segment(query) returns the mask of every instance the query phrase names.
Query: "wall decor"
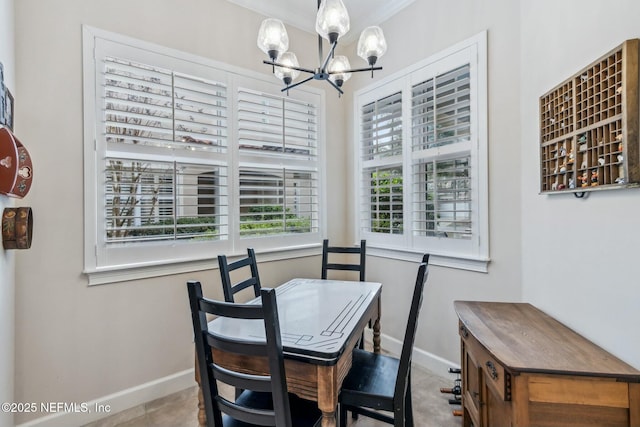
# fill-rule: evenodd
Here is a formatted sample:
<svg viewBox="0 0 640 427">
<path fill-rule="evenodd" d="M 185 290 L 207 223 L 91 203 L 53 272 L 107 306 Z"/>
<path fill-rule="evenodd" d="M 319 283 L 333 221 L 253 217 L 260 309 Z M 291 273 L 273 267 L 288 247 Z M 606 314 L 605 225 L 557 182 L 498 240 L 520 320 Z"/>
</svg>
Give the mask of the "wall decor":
<svg viewBox="0 0 640 427">
<path fill-rule="evenodd" d="M 0 126 L 0 193 L 13 197 L 22 198 L 28 193 L 31 187 L 33 176 L 33 168 L 30 156 L 27 150 L 24 146 L 7 127 Z"/>
<path fill-rule="evenodd" d="M 33 227 L 33 216 L 31 207 L 21 207 L 17 208 L 5 208 L 2 217 L 2 239 L 4 249 L 28 249 L 31 247 Z"/>
<path fill-rule="evenodd" d="M 555 87 L 540 98 L 540 143 L 541 193 L 580 192 L 640 186 L 640 154 L 638 138 L 639 114 L 638 73 L 640 69 L 638 64 L 640 40 L 632 39 L 625 42 Z"/>
</svg>

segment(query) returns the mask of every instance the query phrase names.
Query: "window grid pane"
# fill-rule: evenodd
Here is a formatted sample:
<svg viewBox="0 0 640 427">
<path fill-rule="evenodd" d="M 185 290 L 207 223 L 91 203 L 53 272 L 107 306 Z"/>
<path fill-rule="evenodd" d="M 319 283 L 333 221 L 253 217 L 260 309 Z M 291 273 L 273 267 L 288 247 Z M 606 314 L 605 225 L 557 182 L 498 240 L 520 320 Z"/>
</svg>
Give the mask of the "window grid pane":
<svg viewBox="0 0 640 427">
<path fill-rule="evenodd" d="M 256 168 L 240 168 L 240 237 L 250 237 L 266 235 L 317 232 L 319 227 L 318 184 L 317 172 L 282 169 Z"/>
<path fill-rule="evenodd" d="M 318 113 L 316 105 L 241 88 L 238 91 L 238 134 L 240 152 L 249 155 L 255 155 L 266 158 L 286 158 L 317 161 L 317 117 Z"/>
<path fill-rule="evenodd" d="M 205 150 L 225 153 L 227 142 L 227 119 L 226 88 L 223 84 L 176 73 L 161 68 L 107 56 L 104 60 L 104 89 L 103 98 L 104 130 L 107 143 L 118 143 L 153 146 L 174 149 Z"/>
<path fill-rule="evenodd" d="M 451 71 L 426 80 L 412 87 L 412 146 L 413 152 L 469 140 L 471 136 L 470 129 L 471 112 L 470 107 L 470 65 L 466 64 Z"/>
<path fill-rule="evenodd" d="M 414 195 L 414 204 L 413 233 L 417 236 L 440 237 L 459 239 L 470 239 L 472 235 L 472 223 L 471 219 L 472 211 L 470 167 L 470 157 L 467 155 L 461 158 L 437 161 L 421 161 L 414 165 L 414 180 L 416 191 Z"/>
<path fill-rule="evenodd" d="M 403 179 L 401 167 L 390 167 L 386 168 L 370 168 L 364 170 L 362 194 L 363 215 L 361 227 L 364 231 L 391 234 L 402 234 L 403 230 Z"/>
<path fill-rule="evenodd" d="M 107 243 L 137 242 L 155 240 L 194 239 L 217 239 L 226 238 L 226 220 L 220 213 L 227 210 L 227 198 L 225 194 L 226 167 L 181 164 L 172 162 L 149 162 L 126 159 L 108 158 L 106 162 L 105 179 L 105 199 L 106 239 Z M 207 191 L 207 198 L 203 197 L 202 191 Z"/>
<path fill-rule="evenodd" d="M 362 160 L 369 160 L 378 159 L 402 154 L 402 94 L 399 92 L 366 105 L 362 107 L 361 137 L 362 151 Z"/>
</svg>

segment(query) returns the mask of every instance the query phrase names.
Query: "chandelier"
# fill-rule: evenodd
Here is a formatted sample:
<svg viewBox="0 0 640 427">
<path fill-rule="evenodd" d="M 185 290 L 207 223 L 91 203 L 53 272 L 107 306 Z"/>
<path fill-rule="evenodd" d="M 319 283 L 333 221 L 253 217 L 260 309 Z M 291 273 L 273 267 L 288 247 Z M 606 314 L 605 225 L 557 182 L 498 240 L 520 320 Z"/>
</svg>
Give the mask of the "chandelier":
<svg viewBox="0 0 640 427">
<path fill-rule="evenodd" d="M 318 9 L 315 28 L 318 35 L 318 56 L 319 66 L 314 69 L 300 67 L 296 55 L 292 52 L 288 52 L 289 40 L 287 32 L 281 20 L 271 18 L 265 19 L 260 26 L 257 42 L 259 48 L 269 56 L 270 60 L 263 60 L 265 64 L 271 65 L 274 75 L 286 85 L 281 91 L 286 91 L 311 80 L 324 80 L 331 84 L 339 93 L 343 95 L 342 85 L 350 78 L 352 73 L 357 72 L 371 71 L 372 78 L 374 70 L 379 70 L 383 68 L 374 66 L 376 62 L 387 50 L 386 42 L 381 28 L 377 26 L 371 26 L 364 29 L 361 34 L 357 46 L 357 55 L 368 63 L 368 67 L 352 69 L 347 57 L 342 55 L 334 55 L 338 40 L 348 32 L 350 27 L 349 15 L 342 0 L 318 0 Z M 330 47 L 327 57 L 323 56 L 323 38 L 329 41 Z M 306 78 L 294 83 L 301 72 L 311 75 Z"/>
</svg>

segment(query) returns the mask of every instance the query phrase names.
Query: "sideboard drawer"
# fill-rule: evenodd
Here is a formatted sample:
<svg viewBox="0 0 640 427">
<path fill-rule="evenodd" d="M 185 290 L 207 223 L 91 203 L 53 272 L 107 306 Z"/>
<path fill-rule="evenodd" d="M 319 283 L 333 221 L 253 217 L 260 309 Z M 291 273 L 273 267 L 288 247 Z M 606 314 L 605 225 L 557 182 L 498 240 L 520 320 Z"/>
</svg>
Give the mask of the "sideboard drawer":
<svg viewBox="0 0 640 427">
<path fill-rule="evenodd" d="M 472 354 L 477 363 L 479 368 L 484 372 L 484 381 L 503 401 L 507 401 L 511 399 L 511 377 L 501 364 L 494 358 L 490 354 L 477 340 L 472 334 L 467 331 L 465 326 L 461 322 L 460 327 L 460 335 L 465 343 L 468 352 Z"/>
</svg>

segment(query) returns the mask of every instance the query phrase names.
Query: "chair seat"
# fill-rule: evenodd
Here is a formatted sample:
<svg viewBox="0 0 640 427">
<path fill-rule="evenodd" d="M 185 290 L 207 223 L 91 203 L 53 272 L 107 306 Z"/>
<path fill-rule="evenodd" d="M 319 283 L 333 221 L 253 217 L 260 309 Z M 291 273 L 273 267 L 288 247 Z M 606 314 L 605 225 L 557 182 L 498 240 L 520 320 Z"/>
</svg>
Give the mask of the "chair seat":
<svg viewBox="0 0 640 427">
<path fill-rule="evenodd" d="M 374 409 L 392 411 L 396 381 L 400 360 L 394 357 L 369 352 L 354 348 L 352 367 L 344 381 L 342 387 L 340 399 L 341 404 L 368 407 Z"/>
<path fill-rule="evenodd" d="M 319 426 L 322 415 L 315 402 L 300 398 L 293 394 L 289 394 L 292 423 L 292 427 L 312 427 Z M 235 399 L 237 404 L 255 409 L 264 409 L 273 410 L 273 405 L 271 393 L 256 392 L 245 390 Z M 255 425 L 246 423 L 232 418 L 227 415 L 223 415 L 223 427 L 255 427 Z"/>
</svg>

